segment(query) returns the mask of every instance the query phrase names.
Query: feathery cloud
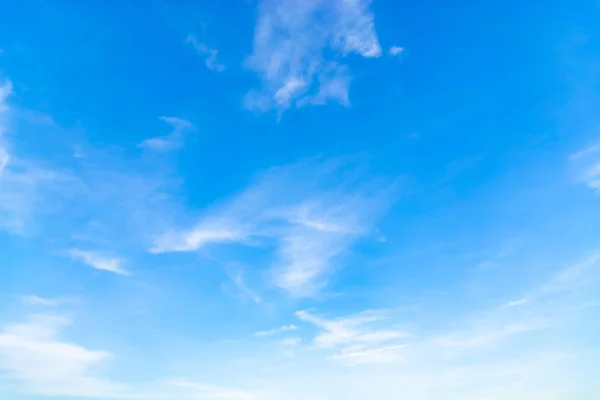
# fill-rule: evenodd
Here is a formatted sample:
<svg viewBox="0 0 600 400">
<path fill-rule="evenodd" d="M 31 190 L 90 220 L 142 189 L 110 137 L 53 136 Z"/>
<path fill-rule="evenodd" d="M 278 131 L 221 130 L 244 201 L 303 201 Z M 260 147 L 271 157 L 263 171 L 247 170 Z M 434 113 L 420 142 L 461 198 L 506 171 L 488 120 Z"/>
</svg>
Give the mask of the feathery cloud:
<svg viewBox="0 0 600 400">
<path fill-rule="evenodd" d="M 77 300 L 73 298 L 62 297 L 60 298 L 44 298 L 39 296 L 33 295 L 26 296 L 22 296 L 21 299 L 27 304 L 39 306 L 49 307 L 53 307 L 65 304 L 76 302 Z"/>
<path fill-rule="evenodd" d="M 198 54 L 204 58 L 206 67 L 210 70 L 213 70 L 218 72 L 222 72 L 225 70 L 225 66 L 217 61 L 218 54 L 218 50 L 209 47 L 203 43 L 200 43 L 195 36 L 189 35 L 186 40 L 186 42 L 190 43 L 194 48 Z"/>
<path fill-rule="evenodd" d="M 323 349 L 332 349 L 336 351 L 331 358 L 341 360 L 353 364 L 382 363 L 393 362 L 399 359 L 401 349 L 405 347 L 404 343 L 397 342 L 411 336 L 407 333 L 395 330 L 374 328 L 369 325 L 386 319 L 383 312 L 377 311 L 366 311 L 355 315 L 329 320 L 315 315 L 303 309 L 294 314 L 301 320 L 312 324 L 322 330 L 313 338 L 313 344 L 317 347 Z"/>
<path fill-rule="evenodd" d="M 256 332 L 252 335 L 257 336 L 271 336 L 291 331 L 294 331 L 298 329 L 298 327 L 294 325 L 285 325 L 278 328 L 270 330 Z"/>
<path fill-rule="evenodd" d="M 147 139 L 141 142 L 138 146 L 139 147 L 146 150 L 150 150 L 160 152 L 165 152 L 175 150 L 183 146 L 184 140 L 184 133 L 195 130 L 196 128 L 194 124 L 187 120 L 175 117 L 169 117 L 163 116 L 158 118 L 172 127 L 172 131 L 169 135 Z"/>
<path fill-rule="evenodd" d="M 31 162 L 20 157 L 12 149 L 6 135 L 12 112 L 8 99 L 12 92 L 12 84 L 8 79 L 0 87 L 0 229 L 19 235 L 25 234 L 32 223 L 35 215 L 42 209 L 42 203 L 47 204 L 67 193 L 63 189 L 68 186 L 72 191 L 76 186 L 76 179 L 63 173 L 59 173 L 47 168 L 42 168 Z M 57 198 L 56 194 L 60 194 Z"/>
<path fill-rule="evenodd" d="M 295 165 L 271 169 L 245 191 L 231 200 L 207 211 L 205 216 L 194 228 L 168 232 L 158 237 L 150 251 L 156 253 L 183 251 L 194 251 L 211 244 L 239 243 L 260 246 L 262 240 L 276 244 L 272 272 L 274 284 L 294 295 L 309 296 L 315 293 L 325 285 L 335 259 L 351 246 L 354 242 L 367 233 L 389 205 L 391 192 L 388 184 L 377 181 L 363 180 L 353 170 L 356 165 L 341 160 L 305 162 Z"/>
<path fill-rule="evenodd" d="M 592 145 L 571 155 L 569 158 L 577 172 L 577 180 L 579 181 L 595 192 L 600 192 L 600 157 L 598 154 L 600 146 L 596 145 Z"/>
<path fill-rule="evenodd" d="M 244 271 L 240 269 L 233 270 L 229 268 L 227 271 L 237 291 L 244 297 L 248 298 L 257 304 L 262 304 L 263 300 L 255 291 L 249 288 L 246 282 L 245 277 Z"/>
<path fill-rule="evenodd" d="M 246 107 L 252 110 L 263 111 L 274 108 L 281 112 L 294 105 L 321 104 L 332 100 L 348 106 L 348 88 L 350 77 L 346 66 L 335 61 L 325 54 L 332 53 L 341 57 L 353 53 L 368 58 L 380 57 L 381 49 L 375 29 L 373 15 L 369 8 L 369 0 L 317 0 L 301 1 L 287 0 L 281 1 L 263 0 L 255 30 L 252 54 L 247 61 L 247 66 L 258 74 L 262 82 L 262 91 L 249 91 L 244 102 Z"/>
<path fill-rule="evenodd" d="M 122 268 L 123 260 L 118 258 L 108 257 L 99 253 L 77 249 L 72 249 L 65 252 L 73 259 L 83 263 L 97 270 L 106 271 L 121 275 L 130 275 L 129 272 Z"/>
</svg>

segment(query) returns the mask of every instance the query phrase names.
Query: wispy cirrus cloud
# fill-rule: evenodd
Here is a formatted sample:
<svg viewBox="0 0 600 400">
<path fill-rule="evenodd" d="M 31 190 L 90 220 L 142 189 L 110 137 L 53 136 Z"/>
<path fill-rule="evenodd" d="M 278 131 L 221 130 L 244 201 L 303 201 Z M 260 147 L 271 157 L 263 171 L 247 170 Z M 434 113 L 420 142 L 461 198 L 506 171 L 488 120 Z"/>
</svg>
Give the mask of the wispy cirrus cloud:
<svg viewBox="0 0 600 400">
<path fill-rule="evenodd" d="M 245 272 L 241 269 L 226 268 L 227 272 L 235 288 L 235 292 L 245 298 L 249 299 L 255 303 L 260 304 L 264 302 L 261 296 L 249 287 L 246 281 Z M 228 287 L 226 285 L 222 285 L 222 290 L 229 291 Z"/>
<path fill-rule="evenodd" d="M 225 64 L 219 63 L 217 59 L 218 55 L 218 50 L 211 48 L 205 44 L 198 41 L 196 37 L 192 35 L 189 35 L 186 40 L 186 42 L 191 44 L 194 48 L 198 54 L 204 58 L 206 67 L 210 70 L 221 72 L 225 71 Z"/>
<path fill-rule="evenodd" d="M 325 286 L 336 258 L 341 255 L 357 240 L 370 232 L 374 224 L 390 204 L 393 191 L 389 182 L 362 178 L 357 163 L 341 160 L 313 161 L 271 169 L 246 190 L 229 201 L 210 209 L 195 227 L 167 232 L 157 238 L 150 252 L 159 253 L 182 251 L 194 251 L 209 245 L 237 243 L 258 246 L 265 244 L 275 245 L 272 255 L 272 277 L 275 285 L 295 295 L 310 296 Z"/>
<path fill-rule="evenodd" d="M 250 110 L 265 111 L 273 108 L 281 112 L 295 105 L 300 106 L 307 104 L 323 104 L 328 101 L 335 101 L 345 105 L 349 105 L 348 90 L 350 75 L 347 66 L 339 62 L 339 58 L 352 53 L 368 58 L 380 57 L 381 49 L 374 25 L 374 17 L 369 8 L 369 0 L 317 0 L 301 1 L 287 0 L 281 1 L 265 0 L 260 3 L 259 15 L 255 30 L 252 54 L 247 61 L 247 66 L 258 74 L 262 83 L 262 89 L 250 91 L 245 98 L 245 106 Z"/>
<path fill-rule="evenodd" d="M 32 223 L 35 215 L 41 211 L 42 207 L 41 203 L 51 203 L 56 197 L 60 197 L 65 194 L 64 188 L 68 186 L 72 189 L 77 185 L 76 179 L 67 174 L 55 171 L 46 167 L 42 167 L 31 161 L 18 156 L 10 146 L 10 142 L 7 137 L 13 111 L 9 103 L 9 98 L 12 93 L 12 83 L 7 79 L 0 87 L 0 228 L 11 233 L 21 235 L 27 233 Z"/>
<path fill-rule="evenodd" d="M 297 330 L 299 328 L 295 325 L 285 325 L 278 328 L 273 329 L 269 330 L 259 331 L 254 333 L 253 336 L 257 336 L 260 337 L 277 335 L 283 333 Z"/>
<path fill-rule="evenodd" d="M 405 347 L 404 339 L 409 338 L 410 334 L 398 330 L 375 328 L 371 324 L 386 320 L 384 311 L 370 310 L 357 314 L 335 319 L 326 319 L 305 310 L 295 312 L 296 317 L 317 327 L 322 330 L 313 338 L 313 343 L 316 347 L 324 349 L 332 349 L 336 352 L 330 357 L 353 364 L 384 363 L 398 361 L 400 357 L 400 350 Z"/>
<path fill-rule="evenodd" d="M 46 307 L 54 307 L 59 306 L 65 304 L 73 303 L 77 301 L 77 299 L 68 297 L 50 298 L 46 298 L 35 295 L 29 295 L 25 296 L 20 297 L 24 303 L 31 305 Z"/>
<path fill-rule="evenodd" d="M 96 252 L 78 249 L 73 249 L 66 251 L 66 254 L 75 260 L 83 263 L 97 270 L 111 272 L 120 275 L 130 275 L 130 272 L 122 268 L 123 263 L 124 263 L 122 259 L 114 257 L 110 257 Z"/>
<path fill-rule="evenodd" d="M 576 171 L 577 179 L 590 189 L 597 193 L 600 192 L 600 146 L 596 144 L 587 147 L 571 155 L 569 158 Z"/>
<path fill-rule="evenodd" d="M 141 142 L 138 147 L 148 150 L 160 152 L 165 152 L 178 149 L 184 145 L 184 134 L 196 129 L 195 125 L 184 119 L 176 117 L 169 117 L 163 116 L 158 118 L 172 127 L 172 131 L 169 135 L 147 139 Z"/>
<path fill-rule="evenodd" d="M 402 360 L 407 366 L 419 366 L 425 359 L 428 366 L 450 363 L 455 366 L 462 365 L 465 359 L 497 349 L 509 349 L 511 357 L 519 357 L 521 353 L 515 350 L 524 340 L 547 335 L 549 331 L 559 329 L 566 324 L 570 324 L 585 311 L 598 305 L 596 292 L 600 276 L 600 258 L 596 252 L 579 262 L 560 268 L 548 279 L 524 294 L 522 299 L 491 308 L 486 308 L 467 315 L 454 314 L 448 318 L 441 318 L 435 330 L 424 330 L 413 324 L 414 329 L 425 334 L 413 335 L 399 329 L 390 321 L 393 311 L 368 310 L 355 314 L 334 318 L 326 318 L 307 310 L 300 310 L 295 313 L 297 318 L 318 328 L 312 339 L 312 343 L 315 348 L 331 351 L 328 358 L 352 365 L 376 363 L 389 363 Z"/>
</svg>

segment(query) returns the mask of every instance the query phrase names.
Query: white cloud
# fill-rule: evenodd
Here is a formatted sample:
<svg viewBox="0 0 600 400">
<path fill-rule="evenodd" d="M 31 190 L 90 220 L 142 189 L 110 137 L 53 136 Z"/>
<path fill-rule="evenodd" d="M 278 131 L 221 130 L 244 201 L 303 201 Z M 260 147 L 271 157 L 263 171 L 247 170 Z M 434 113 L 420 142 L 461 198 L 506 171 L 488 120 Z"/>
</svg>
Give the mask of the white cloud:
<svg viewBox="0 0 600 400">
<path fill-rule="evenodd" d="M 118 258 L 110 257 L 94 252 L 77 249 L 71 249 L 66 252 L 70 257 L 91 267 L 98 270 L 111 272 L 120 275 L 130 275 L 129 272 L 122 268 L 123 260 Z"/>
<path fill-rule="evenodd" d="M 376 311 L 367 311 L 354 315 L 330 320 L 316 316 L 305 310 L 294 313 L 300 320 L 311 323 L 322 330 L 313 338 L 313 344 L 317 347 L 323 349 L 331 349 L 335 351 L 331 358 L 344 361 L 352 364 L 385 363 L 399 360 L 400 351 L 406 345 L 398 342 L 409 337 L 408 333 L 395 330 L 374 328 L 371 324 L 385 320 L 384 312 Z"/>
<path fill-rule="evenodd" d="M 216 218 L 204 221 L 190 230 L 182 232 L 168 232 L 158 237 L 150 252 L 157 254 L 168 252 L 187 252 L 197 250 L 209 244 L 242 242 L 248 235 L 242 227 L 226 219 Z"/>
<path fill-rule="evenodd" d="M 218 51 L 219 50 L 213 49 L 202 43 L 198 42 L 197 38 L 193 35 L 189 35 L 186 40 L 186 42 L 190 43 L 195 49 L 197 53 L 205 59 L 205 64 L 208 69 L 213 70 L 218 72 L 222 72 L 225 70 L 225 66 L 217 61 Z"/>
<path fill-rule="evenodd" d="M 28 162 L 5 154 L 3 170 L 0 176 L 0 227 L 12 233 L 23 234 L 32 220 L 35 214 L 39 212 L 42 207 L 42 203 L 48 203 L 58 198 L 66 193 L 65 189 L 69 184 L 72 189 L 79 183 L 72 177 L 49 170 L 38 168 Z M 52 196 L 57 193 L 59 197 Z"/>
<path fill-rule="evenodd" d="M 27 304 L 48 307 L 53 307 L 65 304 L 76 302 L 76 299 L 63 297 L 61 298 L 44 298 L 39 296 L 33 295 L 26 296 L 22 296 L 22 300 Z"/>
<path fill-rule="evenodd" d="M 402 53 L 404 52 L 404 48 L 399 46 L 393 46 L 389 48 L 388 54 L 391 56 L 398 56 Z"/>
<path fill-rule="evenodd" d="M 369 0 L 312 0 L 302 1 L 286 0 L 282 1 L 264 0 L 260 6 L 260 11 L 254 34 L 253 52 L 247 61 L 247 66 L 258 74 L 262 82 L 262 92 L 250 91 L 244 101 L 246 108 L 261 111 L 274 107 L 281 112 L 295 104 L 299 106 L 306 104 L 324 104 L 328 99 L 348 105 L 348 88 L 350 76 L 345 65 L 333 61 L 334 56 L 345 56 L 352 53 L 368 58 L 381 56 L 381 49 L 375 29 L 373 15 L 369 8 Z"/>
<path fill-rule="evenodd" d="M 343 160 L 313 161 L 285 167 L 273 168 L 237 197 L 206 212 L 205 216 L 195 228 L 169 232 L 158 237 L 150 251 L 157 253 L 180 251 L 194 251 L 210 244 L 223 243 L 239 243 L 260 246 L 262 240 L 276 245 L 272 272 L 274 284 L 292 294 L 300 296 L 311 296 L 324 286 L 336 259 L 342 254 L 358 239 L 369 232 L 373 224 L 386 209 L 390 199 L 390 187 L 380 182 L 360 179 L 361 175 L 357 173 L 358 166 Z"/>
<path fill-rule="evenodd" d="M 184 140 L 183 134 L 186 132 L 196 130 L 195 125 L 188 121 L 187 120 L 175 117 L 169 117 L 163 116 L 158 118 L 173 127 L 169 135 L 147 139 L 141 142 L 138 147 L 148 150 L 160 152 L 165 152 L 175 150 L 183 146 Z"/>
<path fill-rule="evenodd" d="M 583 260 L 564 268 L 557 272 L 553 278 L 539 288 L 528 297 L 532 298 L 536 298 L 568 292 L 572 291 L 576 289 L 581 289 L 585 286 L 598 281 L 600 278 L 600 252 L 595 252 Z"/>
<path fill-rule="evenodd" d="M 331 357 L 333 359 L 342 361 L 353 365 L 364 364 L 375 364 L 390 363 L 400 361 L 402 357 L 401 351 L 407 346 L 405 345 L 392 345 L 365 349 L 364 346 L 347 347 Z"/>
<path fill-rule="evenodd" d="M 572 160 L 576 160 L 590 155 L 596 153 L 600 150 L 600 145 L 596 144 L 594 144 L 575 153 L 571 154 L 569 158 Z"/>
<path fill-rule="evenodd" d="M 69 324 L 68 320 L 51 316 L 39 315 L 33 317 L 25 324 L 9 326 L 0 331 L 0 369 L 4 372 L 3 379 L 15 382 L 24 393 L 56 397 L 61 396 L 95 397 L 100 398 L 115 397 L 123 388 L 119 385 L 99 377 L 95 372 L 96 368 L 111 358 L 111 354 L 103 351 L 91 350 L 81 346 L 60 340 L 58 334 L 60 328 Z"/>
<path fill-rule="evenodd" d="M 263 300 L 256 292 L 249 288 L 245 280 L 244 270 L 239 269 L 233 270 L 228 267 L 227 272 L 235 286 L 237 290 L 243 297 L 248 298 L 257 304 L 262 304 Z"/>
<path fill-rule="evenodd" d="M 530 300 L 527 299 L 519 299 L 521 300 L 517 300 L 509 302 L 505 305 L 508 307 L 514 307 L 519 306 L 525 304 Z"/>
<path fill-rule="evenodd" d="M 578 180 L 592 190 L 596 192 L 600 192 L 600 156 L 598 156 L 598 151 L 600 148 L 598 145 L 592 145 L 576 153 L 572 154 L 569 158 L 576 170 Z"/>
<path fill-rule="evenodd" d="M 503 341 L 509 340 L 515 336 L 540 330 L 549 327 L 549 322 L 544 319 L 539 318 L 528 321 L 508 321 L 475 328 L 461 332 L 455 332 L 440 336 L 432 340 L 431 344 L 440 347 L 450 355 L 454 355 L 466 351 L 470 351 L 474 349 L 494 346 Z"/>
<path fill-rule="evenodd" d="M 256 332 L 252 335 L 257 336 L 270 336 L 275 335 L 286 332 L 293 331 L 294 331 L 298 329 L 298 327 L 294 325 L 285 325 L 278 328 L 270 330 Z"/>
<path fill-rule="evenodd" d="M 8 99 L 12 92 L 12 83 L 7 80 L 0 87 L 0 228 L 14 234 L 24 234 L 33 217 L 39 210 L 41 201 L 50 196 L 51 192 L 58 191 L 67 183 L 73 188 L 74 181 L 71 177 L 44 168 L 40 168 L 33 164 L 15 155 L 9 148 L 9 144 L 6 135 L 9 125 L 9 121 L 11 114 L 11 108 L 8 103 Z"/>
<path fill-rule="evenodd" d="M 0 176 L 2 175 L 5 169 L 8 164 L 9 160 L 9 156 L 5 149 L 1 147 L 0 148 Z"/>
<path fill-rule="evenodd" d="M 9 106 L 7 103 L 8 99 L 12 93 L 12 82 L 6 79 L 0 87 L 0 149 L 1 145 L 2 136 L 5 131 L 6 127 L 8 121 L 7 120 L 9 116 Z"/>
</svg>

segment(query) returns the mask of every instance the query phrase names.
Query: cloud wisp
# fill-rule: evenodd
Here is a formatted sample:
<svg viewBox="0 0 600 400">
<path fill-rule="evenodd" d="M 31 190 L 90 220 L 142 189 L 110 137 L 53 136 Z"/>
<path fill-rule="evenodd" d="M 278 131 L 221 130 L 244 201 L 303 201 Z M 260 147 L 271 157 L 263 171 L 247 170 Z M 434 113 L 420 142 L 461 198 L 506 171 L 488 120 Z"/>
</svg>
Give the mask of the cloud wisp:
<svg viewBox="0 0 600 400">
<path fill-rule="evenodd" d="M 295 325 L 285 325 L 278 328 L 272 329 L 270 330 L 258 331 L 253 334 L 253 336 L 261 337 L 272 336 L 288 332 L 297 330 L 299 328 Z"/>
<path fill-rule="evenodd" d="M 577 180 L 596 193 L 600 193 L 600 146 L 596 145 L 592 145 L 575 153 L 571 155 L 569 159 L 576 170 Z"/>
<path fill-rule="evenodd" d="M 7 79 L 0 87 L 0 230 L 4 230 L 13 234 L 23 235 L 29 232 L 35 215 L 41 211 L 42 203 L 48 205 L 55 199 L 64 197 L 68 191 L 63 190 L 68 186 L 71 190 L 78 184 L 77 180 L 71 176 L 43 167 L 24 159 L 14 152 L 7 137 L 8 133 L 13 112 L 8 100 L 12 93 L 12 83 Z"/>
<path fill-rule="evenodd" d="M 96 252 L 78 249 L 72 249 L 65 252 L 74 260 L 75 260 L 85 264 L 97 270 L 109 272 L 120 275 L 130 275 L 130 272 L 122 268 L 123 260 L 119 258 L 111 257 Z"/>
<path fill-rule="evenodd" d="M 262 297 L 249 287 L 246 281 L 244 270 L 238 269 L 227 268 L 227 272 L 235 288 L 236 295 L 239 295 L 240 297 L 249 299 L 255 303 L 258 304 L 264 303 Z M 229 291 L 228 286 L 222 284 L 222 289 L 225 291 Z"/>
<path fill-rule="evenodd" d="M 169 135 L 147 139 L 141 142 L 138 146 L 143 149 L 159 152 L 166 152 L 178 149 L 182 147 L 184 143 L 184 134 L 196 130 L 196 126 L 189 121 L 176 117 L 171 117 L 161 116 L 159 119 L 171 126 L 172 130 Z"/>
<path fill-rule="evenodd" d="M 21 298 L 23 302 L 29 305 L 45 307 L 56 307 L 61 305 L 73 303 L 77 302 L 76 298 L 65 297 L 55 298 L 46 298 L 35 295 L 28 295 L 26 296 L 22 296 Z"/>
<path fill-rule="evenodd" d="M 217 58 L 219 53 L 218 50 L 209 47 L 203 43 L 199 42 L 195 36 L 189 35 L 186 40 L 186 42 L 191 44 L 194 48 L 198 54 L 204 58 L 206 67 L 210 70 L 219 72 L 223 72 L 226 68 L 224 64 L 218 62 Z"/>
<path fill-rule="evenodd" d="M 295 295 L 304 296 L 313 295 L 326 285 L 328 276 L 333 270 L 336 258 L 340 256 L 360 238 L 370 233 L 374 224 L 386 210 L 391 201 L 392 189 L 389 183 L 376 180 L 360 179 L 357 165 L 341 160 L 313 161 L 271 169 L 246 190 L 234 198 L 207 211 L 198 224 L 190 229 L 174 230 L 158 237 L 150 252 L 157 253 L 195 251 L 208 245 L 237 243 L 272 249 L 272 277 L 275 285 Z"/>
<path fill-rule="evenodd" d="M 251 90 L 245 97 L 245 107 L 251 110 L 262 111 L 275 109 L 281 112 L 295 105 L 320 104 L 331 101 L 349 105 L 348 90 L 350 75 L 347 66 L 338 60 L 352 53 L 367 58 L 373 58 L 381 56 L 381 50 L 368 0 L 314 0 L 302 1 L 286 0 L 282 1 L 270 0 L 263 0 L 259 7 L 260 11 L 254 34 L 253 51 L 247 62 L 247 67 L 257 73 L 262 83 L 262 90 Z"/>
<path fill-rule="evenodd" d="M 404 51 L 404 48 L 399 46 L 392 46 L 388 51 L 388 53 L 390 56 L 397 57 L 401 55 Z"/>
<path fill-rule="evenodd" d="M 410 334 L 397 330 L 373 328 L 373 324 L 385 320 L 385 312 L 370 310 L 358 314 L 336 319 L 326 319 L 305 310 L 295 312 L 296 317 L 315 326 L 321 330 L 313 339 L 314 346 L 321 349 L 333 349 L 334 353 L 330 358 L 352 364 L 388 363 L 400 360 L 401 351 L 406 345 L 405 340 Z"/>
</svg>

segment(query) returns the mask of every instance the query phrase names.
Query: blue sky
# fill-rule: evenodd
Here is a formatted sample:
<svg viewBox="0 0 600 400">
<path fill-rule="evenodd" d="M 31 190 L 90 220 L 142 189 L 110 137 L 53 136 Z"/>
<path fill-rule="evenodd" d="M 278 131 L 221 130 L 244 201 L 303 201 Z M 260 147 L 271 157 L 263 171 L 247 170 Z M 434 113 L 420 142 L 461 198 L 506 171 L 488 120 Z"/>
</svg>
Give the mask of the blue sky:
<svg viewBox="0 0 600 400">
<path fill-rule="evenodd" d="M 600 7 L 597 2 L 437 1 L 414 3 L 379 0 L 146 1 L 143 5 L 34 0 L 3 3 L 0 23 L 0 397 L 10 400 L 65 399 L 200 399 L 204 400 L 403 399 L 593 399 L 600 389 L 593 376 L 600 366 L 600 197 Z"/>
</svg>

